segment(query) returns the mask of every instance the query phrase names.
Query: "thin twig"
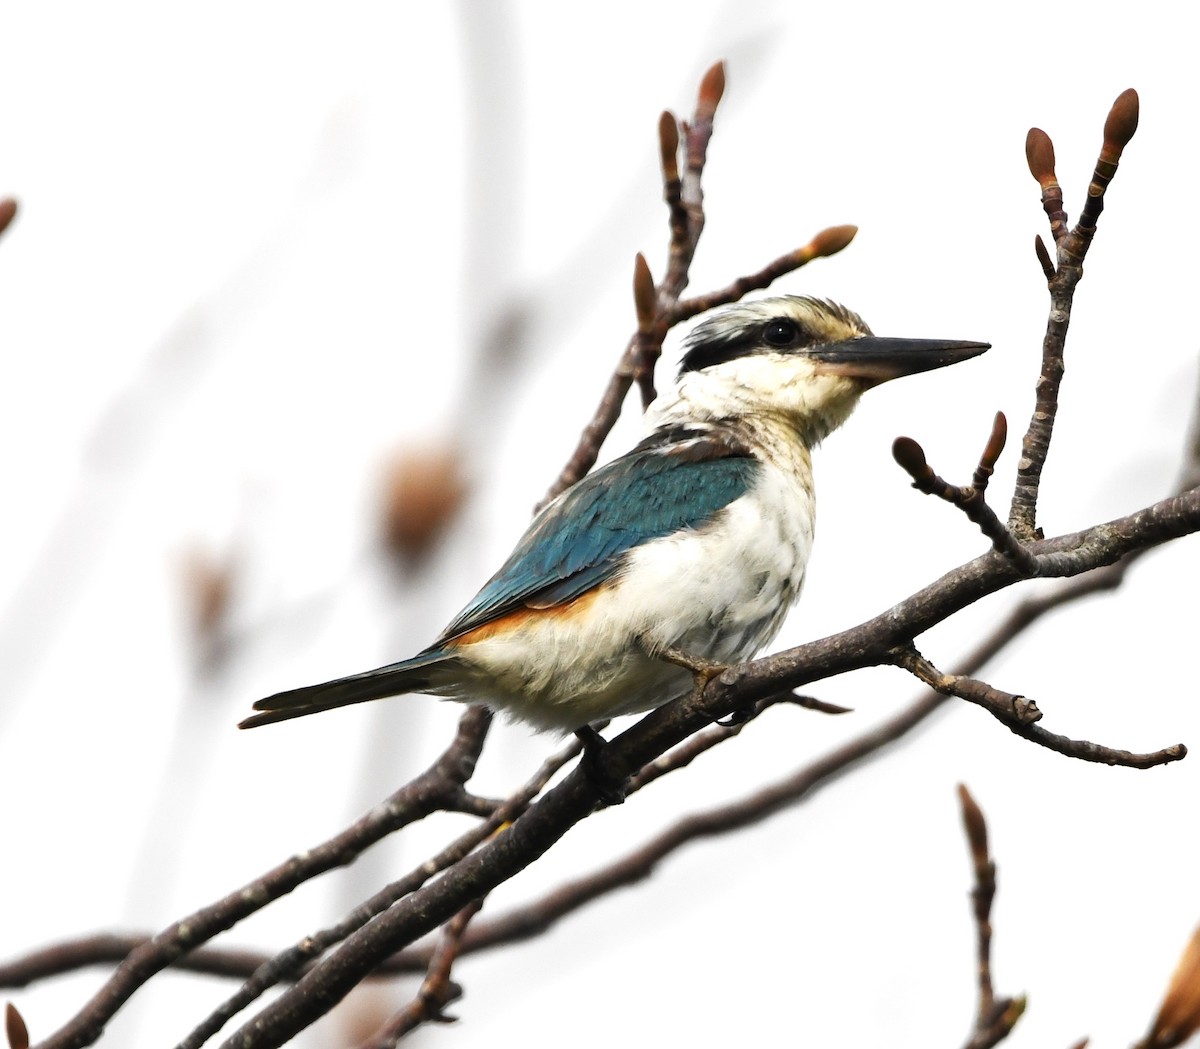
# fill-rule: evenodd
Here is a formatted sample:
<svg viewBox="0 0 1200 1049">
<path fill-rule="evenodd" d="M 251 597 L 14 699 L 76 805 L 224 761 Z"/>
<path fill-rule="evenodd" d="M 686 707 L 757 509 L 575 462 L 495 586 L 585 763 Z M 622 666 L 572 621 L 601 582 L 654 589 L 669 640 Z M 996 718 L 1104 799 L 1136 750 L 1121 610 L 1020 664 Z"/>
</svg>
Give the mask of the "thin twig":
<svg viewBox="0 0 1200 1049">
<path fill-rule="evenodd" d="M 703 78 L 693 119 L 683 124 L 684 169 L 681 177 L 678 160 L 681 143 L 678 126 L 671 113 L 663 113 L 659 122 L 659 144 L 663 175 L 663 194 L 668 210 L 670 235 L 666 273 L 655 287 L 645 258 L 639 253 L 635 263 L 634 294 L 638 328 L 631 336 L 593 414 L 567 462 L 539 504 L 540 509 L 587 474 L 598 459 L 601 447 L 618 419 L 629 390 L 636 382 L 641 392 L 643 410 L 655 397 L 654 373 L 666 335 L 672 327 L 718 305 L 734 302 L 750 291 L 765 288 L 780 277 L 803 266 L 814 259 L 832 255 L 849 245 L 858 228 L 846 225 L 824 229 L 807 244 L 780 257 L 753 274 L 741 277 L 722 289 L 681 301 L 704 224 L 702 177 L 715 116 L 725 85 L 723 64 L 717 62 Z"/>
<path fill-rule="evenodd" d="M 1023 696 L 1002 692 L 982 682 L 966 676 L 944 674 L 909 646 L 896 651 L 896 662 L 934 690 L 966 700 L 982 707 L 1013 732 L 1034 743 L 1066 756 L 1093 762 L 1143 769 L 1180 760 L 1186 756 L 1187 748 L 1181 743 L 1150 753 L 1134 753 L 1064 736 L 1047 731 L 1035 723 L 1043 716 L 1036 703 Z"/>
<path fill-rule="evenodd" d="M 977 946 L 976 959 L 978 994 L 975 1026 L 964 1049 L 990 1049 L 1009 1035 L 1025 1009 L 1025 998 L 995 997 L 991 973 L 991 907 L 996 892 L 995 865 L 989 854 L 986 823 L 982 812 L 964 785 L 960 784 L 958 789 L 964 824 L 972 859 L 975 883 L 971 894 L 975 921 Z"/>
<path fill-rule="evenodd" d="M 1027 157 L 1030 171 L 1042 188 L 1042 203 L 1049 219 L 1058 261 L 1047 281 L 1051 300 L 1043 346 L 1041 371 L 1036 387 L 1035 407 L 1025 436 L 1009 516 L 1009 528 L 1023 541 L 1037 536 L 1036 511 L 1041 476 L 1046 460 L 1057 413 L 1059 392 L 1064 370 L 1063 355 L 1075 290 L 1083 274 L 1083 262 L 1094 236 L 1105 193 L 1123 151 L 1137 129 L 1138 96 L 1131 88 L 1117 98 L 1105 123 L 1103 143 L 1079 222 L 1068 232 L 1062 204 L 1062 192 L 1056 179 L 1054 150 L 1049 136 L 1039 129 L 1032 129 L 1027 139 Z"/>
<path fill-rule="evenodd" d="M 404 1036 L 423 1024 L 431 1022 L 446 1023 L 454 1021 L 443 1012 L 447 1004 L 461 997 L 461 988 L 450 980 L 451 969 L 460 952 L 463 937 L 470 922 L 483 906 L 483 900 L 475 900 L 462 909 L 445 926 L 440 940 L 432 955 L 425 977 L 413 1001 L 393 1017 L 372 1037 L 360 1045 L 358 1049 L 393 1049 Z"/>
<path fill-rule="evenodd" d="M 416 890 L 437 874 L 451 867 L 520 814 L 543 789 L 556 772 L 578 755 L 580 748 L 576 742 L 562 748 L 546 761 L 522 788 L 491 812 L 486 820 L 477 825 L 404 877 L 390 884 L 365 901 L 333 926 L 305 937 L 291 947 L 268 959 L 262 959 L 242 986 L 215 1010 L 180 1043 L 177 1049 L 199 1049 L 232 1018 L 272 987 L 296 979 L 311 961 L 348 937 L 400 899 Z"/>
<path fill-rule="evenodd" d="M 975 524 L 992 543 L 993 549 L 1009 560 L 1023 576 L 1032 577 L 1039 573 L 1038 561 L 1000 520 L 985 500 L 986 487 L 1006 441 L 1007 425 L 1003 412 L 996 412 L 990 436 L 975 472 L 972 485 L 962 487 L 951 485 L 933 471 L 927 462 L 925 452 L 919 443 L 909 437 L 897 437 L 893 444 L 893 457 L 913 478 L 913 487 L 925 494 L 933 495 L 961 509 L 970 521 Z"/>
<path fill-rule="evenodd" d="M 702 295 L 680 300 L 672 311 L 672 323 L 679 323 L 719 306 L 737 301 L 750 292 L 766 288 L 782 276 L 800 269 L 815 259 L 832 256 L 847 247 L 857 233 L 857 226 L 842 225 L 822 230 L 809 243 L 774 260 L 755 273 L 740 277 L 725 287 Z"/>
<path fill-rule="evenodd" d="M 636 381 L 641 387 L 644 407 L 654 398 L 653 374 L 669 324 L 667 317 L 688 282 L 690 266 L 704 225 L 702 177 L 715 114 L 724 90 L 724 66 L 718 62 L 707 71 L 701 84 L 693 120 L 684 126 L 685 163 L 682 178 L 679 172 L 677 152 L 681 143 L 673 115 L 664 112 L 659 122 L 659 142 L 663 173 L 663 195 L 668 207 L 670 234 L 666 274 L 656 289 L 653 320 L 646 316 L 641 271 L 649 272 L 643 257 L 635 268 L 635 302 L 638 313 L 638 329 L 630 339 L 591 419 L 586 425 L 573 453 L 539 505 L 540 509 L 587 474 L 599 457 L 600 449 L 619 416 L 628 391 Z"/>
<path fill-rule="evenodd" d="M 116 1012 L 143 983 L 196 947 L 315 876 L 345 864 L 381 838 L 444 807 L 472 775 L 491 721 L 491 713 L 477 706 L 462 714 L 454 741 L 432 766 L 349 828 L 314 848 L 295 856 L 213 904 L 174 923 L 128 955 L 102 988 L 73 1019 L 41 1045 L 42 1049 L 81 1046 L 93 1043 Z"/>
</svg>

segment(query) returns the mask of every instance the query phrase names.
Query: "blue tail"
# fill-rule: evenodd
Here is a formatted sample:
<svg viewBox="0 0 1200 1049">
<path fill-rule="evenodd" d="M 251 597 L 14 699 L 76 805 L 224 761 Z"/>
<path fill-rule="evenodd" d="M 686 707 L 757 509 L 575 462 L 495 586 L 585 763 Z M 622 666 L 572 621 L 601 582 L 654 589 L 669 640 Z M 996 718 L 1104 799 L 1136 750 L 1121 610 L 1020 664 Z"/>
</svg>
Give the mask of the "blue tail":
<svg viewBox="0 0 1200 1049">
<path fill-rule="evenodd" d="M 457 662 L 452 653 L 435 648 L 409 659 L 373 670 L 275 694 L 255 702 L 252 707 L 260 712 L 239 722 L 239 728 L 251 728 L 299 717 L 339 707 L 410 692 L 421 692 L 434 684 L 437 671 Z"/>
</svg>

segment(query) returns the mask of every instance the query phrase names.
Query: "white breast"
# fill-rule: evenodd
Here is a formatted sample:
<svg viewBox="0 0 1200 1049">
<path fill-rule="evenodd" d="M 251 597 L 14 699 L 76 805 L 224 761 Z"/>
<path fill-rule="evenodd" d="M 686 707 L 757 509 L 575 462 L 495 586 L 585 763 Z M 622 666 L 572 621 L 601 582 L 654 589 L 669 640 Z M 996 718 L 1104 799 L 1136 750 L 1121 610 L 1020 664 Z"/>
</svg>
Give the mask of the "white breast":
<svg viewBox="0 0 1200 1049">
<path fill-rule="evenodd" d="M 621 581 L 619 598 L 640 626 L 643 636 L 658 644 L 723 662 L 743 661 L 775 637 L 790 606 L 799 594 L 813 539 L 814 505 L 809 473 L 799 477 L 765 463 L 754 486 L 701 529 L 647 543 L 630 554 L 628 569 Z"/>
<path fill-rule="evenodd" d="M 654 540 L 628 552 L 625 568 L 617 577 L 563 612 L 529 616 L 518 627 L 470 645 L 463 653 L 478 672 L 437 692 L 447 695 L 472 696 L 543 729 L 570 730 L 599 719 L 646 710 L 687 692 L 693 680 L 687 671 L 647 654 L 667 646 L 697 657 L 731 664 L 751 657 L 774 638 L 800 590 L 813 538 L 814 501 L 807 448 L 789 447 L 783 464 L 775 454 L 763 464 L 752 488 L 700 528 Z"/>
</svg>

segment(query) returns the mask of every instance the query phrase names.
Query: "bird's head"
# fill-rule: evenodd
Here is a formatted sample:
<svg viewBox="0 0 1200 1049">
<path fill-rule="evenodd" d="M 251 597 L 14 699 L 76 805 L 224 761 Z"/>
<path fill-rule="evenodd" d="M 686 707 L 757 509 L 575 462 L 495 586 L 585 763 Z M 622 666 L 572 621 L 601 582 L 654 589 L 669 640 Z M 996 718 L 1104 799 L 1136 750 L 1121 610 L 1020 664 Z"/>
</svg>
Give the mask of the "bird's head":
<svg viewBox="0 0 1200 1049">
<path fill-rule="evenodd" d="M 876 337 L 859 315 L 835 303 L 807 297 L 783 296 L 736 304 L 720 310 L 699 324 L 688 337 L 674 394 L 667 394 L 657 412 L 663 422 L 684 421 L 684 416 L 713 420 L 777 418 L 796 429 L 809 444 L 819 441 L 847 418 L 864 390 L 891 379 L 945 366 L 982 354 L 989 344 L 977 342 Z"/>
</svg>

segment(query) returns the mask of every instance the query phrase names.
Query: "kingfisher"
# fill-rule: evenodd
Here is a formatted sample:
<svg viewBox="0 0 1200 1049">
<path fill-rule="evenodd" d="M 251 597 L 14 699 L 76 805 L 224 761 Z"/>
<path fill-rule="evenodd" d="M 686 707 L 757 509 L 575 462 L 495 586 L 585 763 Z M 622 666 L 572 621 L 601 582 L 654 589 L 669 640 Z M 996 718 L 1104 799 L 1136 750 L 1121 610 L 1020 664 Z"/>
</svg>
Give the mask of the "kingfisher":
<svg viewBox="0 0 1200 1049">
<path fill-rule="evenodd" d="M 252 727 L 397 694 L 422 693 L 490 706 L 542 730 L 588 734 L 593 722 L 648 710 L 688 693 L 696 666 L 743 663 L 772 641 L 801 590 L 814 535 L 813 448 L 847 419 L 865 390 L 894 378 L 932 370 L 977 356 L 990 347 L 981 342 L 876 337 L 858 315 L 835 302 L 785 295 L 726 306 L 698 324 L 687 338 L 677 379 L 647 410 L 645 436 L 632 450 L 591 473 L 546 506 L 533 520 L 507 560 L 428 648 L 398 663 L 261 698 L 240 727 Z"/>
</svg>

